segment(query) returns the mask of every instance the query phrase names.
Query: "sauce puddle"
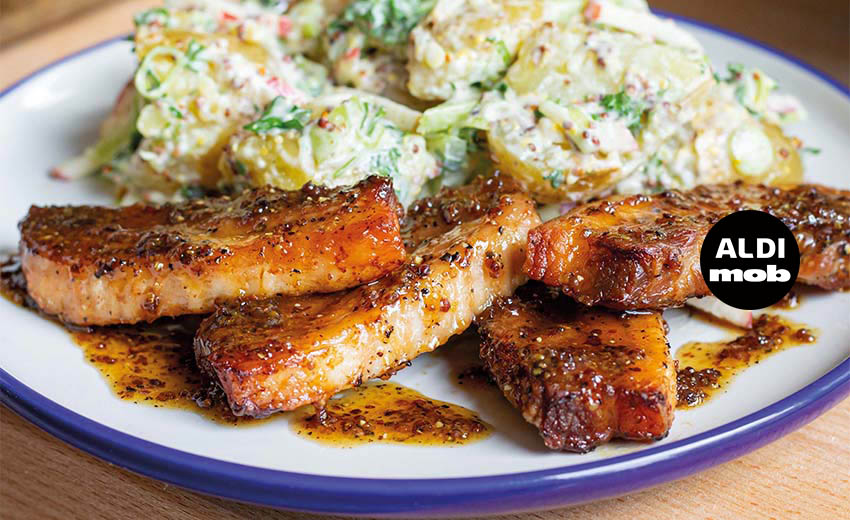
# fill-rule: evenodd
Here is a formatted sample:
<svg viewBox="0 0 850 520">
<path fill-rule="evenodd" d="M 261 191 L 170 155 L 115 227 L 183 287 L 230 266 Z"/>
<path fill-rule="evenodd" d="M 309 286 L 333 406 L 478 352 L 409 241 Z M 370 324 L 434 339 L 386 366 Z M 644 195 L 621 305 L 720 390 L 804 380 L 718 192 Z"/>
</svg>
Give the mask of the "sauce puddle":
<svg viewBox="0 0 850 520">
<path fill-rule="evenodd" d="M 206 380 L 194 361 L 193 338 L 203 316 L 193 316 L 161 319 L 153 323 L 128 326 L 76 327 L 63 324 L 51 316 L 41 314 L 47 319 L 63 327 L 83 351 L 85 359 L 100 372 L 117 398 L 138 404 L 191 411 L 217 423 L 241 427 L 262 424 L 270 419 L 293 418 L 293 427 L 298 434 L 317 441 L 338 446 L 350 446 L 373 442 L 401 443 L 419 445 L 452 445 L 465 444 L 487 437 L 493 429 L 472 411 L 457 405 L 433 399 L 396 383 L 374 382 L 345 392 L 341 398 L 330 400 L 321 415 L 310 405 L 293 412 L 276 414 L 267 420 L 233 416 L 220 389 Z M 19 262 L 12 258 L 0 262 L 0 294 L 16 304 L 40 314 L 40 310 L 28 296 Z"/>
<path fill-rule="evenodd" d="M 481 419 L 476 413 L 461 406 L 429 398 L 414 390 L 392 382 L 373 382 L 345 392 L 341 397 L 328 401 L 323 411 L 310 406 L 297 410 L 294 414 L 293 428 L 298 435 L 326 444 L 345 447 L 376 442 L 427 445 L 457 445 L 470 443 L 488 437 L 493 428 Z"/>
<path fill-rule="evenodd" d="M 795 324 L 775 315 L 763 314 L 754 319 L 752 329 L 729 341 L 709 342 L 689 342 L 678 349 L 675 356 L 678 362 L 677 378 L 678 408 L 685 409 L 699 406 L 721 391 L 740 371 L 759 362 L 774 353 L 794 346 L 813 343 L 816 339 L 813 330 L 803 325 Z"/>
<path fill-rule="evenodd" d="M 107 382 L 114 395 L 125 401 L 161 408 L 171 408 L 191 411 L 217 423 L 232 425 L 260 424 L 259 420 L 233 415 L 219 389 L 205 380 L 194 361 L 193 339 L 202 317 L 194 316 L 161 319 L 151 324 L 144 323 L 129 326 L 81 327 L 64 324 L 52 316 L 42 313 L 27 294 L 25 279 L 21 271 L 19 259 L 13 256 L 0 261 L 0 294 L 12 302 L 36 313 L 66 330 L 75 344 L 82 348 L 85 360 L 97 369 Z"/>
<path fill-rule="evenodd" d="M 76 328 L 59 323 L 52 316 L 42 315 L 68 330 L 74 342 L 83 349 L 85 359 L 103 375 L 115 395 L 123 400 L 156 407 L 189 410 L 217 423 L 231 425 L 261 424 L 266 421 L 233 415 L 219 389 L 204 378 L 195 364 L 192 342 L 201 317 L 184 317 L 131 326 Z M 470 443 L 488 437 L 493 429 L 474 412 L 458 405 L 432 399 L 416 391 L 393 382 L 374 382 L 344 392 L 340 398 L 330 400 L 321 412 L 308 405 L 290 414 L 276 414 L 275 418 L 293 418 L 292 425 L 298 435 L 326 444 L 344 447 L 377 442 L 423 445 L 454 445 Z M 813 343 L 816 339 L 811 329 L 774 315 L 764 314 L 754 319 L 753 328 L 732 340 L 724 342 L 691 342 L 680 347 L 676 353 L 679 409 L 699 406 L 718 393 L 743 369 L 757 363 L 771 354 L 797 345 Z M 28 295 L 19 262 L 12 258 L 0 263 L 0 294 L 14 303 L 40 313 Z M 482 365 L 470 365 L 457 375 L 457 384 L 483 389 L 494 385 Z M 739 334 L 741 330 L 700 313 L 693 313 L 698 317 Z M 799 302 L 793 295 L 779 304 L 783 308 L 794 308 Z"/>
<path fill-rule="evenodd" d="M 192 344 L 195 332 L 201 317 L 187 317 L 178 319 L 163 319 L 151 324 L 131 326 L 99 327 L 69 331 L 74 342 L 83 349 L 85 359 L 99 371 L 109 384 L 114 394 L 123 400 L 155 407 L 180 409 L 195 412 L 217 423 L 232 425 L 260 424 L 258 420 L 233 415 L 219 391 L 203 377 L 195 363 Z"/>
</svg>

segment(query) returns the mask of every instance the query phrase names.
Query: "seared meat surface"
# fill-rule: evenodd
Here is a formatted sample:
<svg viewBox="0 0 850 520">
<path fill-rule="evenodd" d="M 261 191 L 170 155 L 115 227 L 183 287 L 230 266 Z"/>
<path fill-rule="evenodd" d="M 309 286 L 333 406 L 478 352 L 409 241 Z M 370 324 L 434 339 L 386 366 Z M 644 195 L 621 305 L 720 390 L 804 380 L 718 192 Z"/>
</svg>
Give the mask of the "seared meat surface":
<svg viewBox="0 0 850 520">
<path fill-rule="evenodd" d="M 499 205 L 502 195 L 523 192 L 519 184 L 511 177 L 496 172 L 493 176 L 476 178 L 471 185 L 454 188 L 443 188 L 437 196 L 420 199 L 410 206 L 402 223 L 402 234 L 407 250 L 412 251 L 424 241 L 447 232 L 461 224 L 478 218 Z"/>
<path fill-rule="evenodd" d="M 379 281 L 338 294 L 293 297 L 279 296 L 263 299 L 246 299 L 223 306 L 203 322 L 194 342 L 198 365 L 220 383 L 236 415 L 262 416 L 312 403 L 322 403 L 340 391 L 360 384 L 371 378 L 389 375 L 420 354 L 434 350 L 453 335 L 464 331 L 476 316 L 496 298 L 510 295 L 526 279 L 522 272 L 528 231 L 540 223 L 532 200 L 520 193 L 504 193 L 505 185 L 497 178 L 447 192 L 415 209 L 405 226 L 412 251 L 403 265 Z M 451 207 L 465 210 L 442 212 Z"/>
<path fill-rule="evenodd" d="M 666 324 L 659 312 L 624 313 L 579 305 L 551 288 L 534 282 L 519 289 L 515 296 L 499 300 L 477 320 L 482 338 L 481 357 L 509 401 L 522 412 L 524 418 L 538 428 L 546 446 L 554 450 L 586 452 L 614 438 L 641 440 L 659 439 L 665 436 L 671 427 L 676 401 L 676 370 L 666 338 Z"/>
<path fill-rule="evenodd" d="M 32 207 L 21 224 L 21 258 L 29 292 L 42 310 L 74 324 L 97 325 L 151 321 L 163 316 L 212 312 L 217 301 L 253 295 L 296 294 L 337 291 L 374 280 L 400 265 L 405 257 L 399 219 L 400 208 L 389 180 L 373 176 L 350 188 L 329 189 L 307 184 L 302 190 L 289 192 L 270 187 L 249 190 L 235 197 L 220 197 L 159 206 L 137 205 L 122 208 L 82 207 Z"/>
<path fill-rule="evenodd" d="M 659 309 L 683 305 L 687 298 L 709 295 L 698 264 L 700 249 L 707 232 L 715 222 L 734 211 L 749 209 L 763 210 L 781 219 L 794 233 L 801 251 L 800 282 L 830 289 L 850 288 L 850 192 L 814 185 L 802 185 L 788 189 L 736 183 L 736 184 L 700 186 L 687 192 L 669 191 L 655 195 L 615 196 L 577 207 L 565 215 L 544 224 L 530 233 L 525 270 L 530 277 L 561 288 L 567 294 L 586 305 L 601 305 L 616 309 Z"/>
</svg>

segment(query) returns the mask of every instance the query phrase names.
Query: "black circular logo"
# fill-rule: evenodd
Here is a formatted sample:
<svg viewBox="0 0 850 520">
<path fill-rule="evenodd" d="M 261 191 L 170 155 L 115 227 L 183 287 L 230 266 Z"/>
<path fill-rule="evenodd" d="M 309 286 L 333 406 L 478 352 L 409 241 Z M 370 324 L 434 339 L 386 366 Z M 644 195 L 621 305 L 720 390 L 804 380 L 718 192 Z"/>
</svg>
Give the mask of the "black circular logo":
<svg viewBox="0 0 850 520">
<path fill-rule="evenodd" d="M 790 291 L 796 280 L 800 265 L 800 255 L 798 245 L 791 230 L 777 218 L 765 212 L 753 210 L 746 210 L 731 214 L 721 219 L 709 230 L 702 246 L 700 257 L 700 267 L 707 286 L 713 295 L 728 305 L 739 309 L 752 310 L 768 307 L 778 302 Z"/>
</svg>

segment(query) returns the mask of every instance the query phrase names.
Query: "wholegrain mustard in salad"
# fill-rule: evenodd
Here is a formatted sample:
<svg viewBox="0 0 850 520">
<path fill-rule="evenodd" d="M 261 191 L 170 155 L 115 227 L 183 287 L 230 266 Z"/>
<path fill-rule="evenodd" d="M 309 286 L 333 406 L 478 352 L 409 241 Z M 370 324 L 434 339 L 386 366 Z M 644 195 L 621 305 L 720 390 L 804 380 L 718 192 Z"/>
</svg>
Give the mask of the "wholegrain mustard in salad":
<svg viewBox="0 0 850 520">
<path fill-rule="evenodd" d="M 373 173 L 391 178 L 400 200 L 405 206 L 443 186 L 467 183 L 474 176 L 497 170 L 513 175 L 541 203 L 570 204 L 611 192 L 649 192 L 734 180 L 780 184 L 801 180 L 800 140 L 788 136 L 784 128 L 806 116 L 801 104 L 761 70 L 737 63 L 715 70 L 697 39 L 672 21 L 653 14 L 643 0 L 166 0 L 164 5 L 136 14 L 132 40 L 137 69 L 101 127 L 99 142 L 53 170 L 54 176 L 69 179 L 98 174 L 114 184 L 121 203 L 178 201 L 211 193 L 230 193 L 265 184 L 293 190 L 308 182 L 331 186 L 351 184 Z"/>
</svg>

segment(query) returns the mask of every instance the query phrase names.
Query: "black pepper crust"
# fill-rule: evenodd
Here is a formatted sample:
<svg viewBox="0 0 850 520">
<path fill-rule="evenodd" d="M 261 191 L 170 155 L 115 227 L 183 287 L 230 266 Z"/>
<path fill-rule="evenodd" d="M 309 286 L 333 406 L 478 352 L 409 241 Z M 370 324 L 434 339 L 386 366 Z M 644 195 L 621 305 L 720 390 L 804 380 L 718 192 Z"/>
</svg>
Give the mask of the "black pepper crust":
<svg viewBox="0 0 850 520">
<path fill-rule="evenodd" d="M 659 312 L 622 313 L 579 305 L 554 289 L 533 282 L 517 290 L 517 295 L 499 300 L 476 321 L 482 338 L 481 358 L 510 402 L 521 411 L 526 420 L 538 428 L 546 446 L 554 450 L 586 452 L 614 438 L 649 440 L 663 438 L 669 432 L 676 402 L 675 367 L 666 338 L 667 326 Z"/>
<path fill-rule="evenodd" d="M 389 179 L 372 176 L 351 187 L 331 189 L 308 184 L 295 192 L 268 187 L 250 189 L 235 197 L 224 196 L 156 206 L 139 204 L 121 208 L 85 206 L 32 207 L 20 225 L 22 265 L 30 293 L 45 312 L 59 315 L 64 321 L 88 325 L 151 321 L 159 317 L 212 311 L 216 300 L 279 293 L 295 294 L 335 291 L 371 281 L 401 264 L 405 255 L 400 233 L 399 206 Z"/>
<path fill-rule="evenodd" d="M 600 305 L 616 309 L 660 309 L 682 305 L 689 298 L 710 294 L 700 272 L 699 253 L 704 237 L 713 224 L 730 213 L 744 209 L 756 209 L 768 212 L 782 220 L 795 234 L 802 255 L 798 281 L 832 290 L 850 288 L 850 192 L 816 185 L 802 185 L 787 189 L 739 183 L 701 186 L 689 191 L 669 191 L 653 195 L 615 196 L 580 206 L 561 217 L 544 224 L 529 234 L 529 253 L 524 269 L 531 278 L 562 289 L 567 294 L 586 305 Z"/>
<path fill-rule="evenodd" d="M 203 323 L 195 339 L 195 353 L 199 366 L 221 385 L 235 414 L 262 416 L 312 403 L 321 403 L 342 390 L 397 371 L 420 354 L 434 350 L 453 335 L 463 332 L 477 315 L 497 297 L 510 295 L 525 279 L 522 271 L 528 230 L 540 223 L 533 201 L 523 194 L 493 191 L 486 202 L 480 196 L 482 186 L 495 182 L 481 179 L 459 190 L 448 190 L 446 200 L 433 199 L 428 210 L 416 210 L 406 223 L 406 237 L 413 248 L 404 264 L 374 283 L 330 295 L 282 296 L 260 299 L 245 299 L 222 306 Z M 462 207 L 473 208 L 444 219 L 445 212 L 432 209 L 454 207 L 466 192 L 471 200 Z"/>
<path fill-rule="evenodd" d="M 507 193 L 521 193 L 522 190 L 514 178 L 496 171 L 490 176 L 478 177 L 466 186 L 442 189 L 437 196 L 420 199 L 410 206 L 402 224 L 402 233 L 408 250 L 415 248 L 424 240 L 448 231 L 459 224 L 482 216 L 493 207 L 497 207 L 501 196 Z"/>
</svg>

